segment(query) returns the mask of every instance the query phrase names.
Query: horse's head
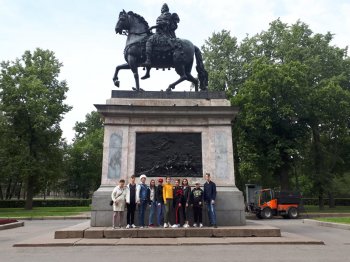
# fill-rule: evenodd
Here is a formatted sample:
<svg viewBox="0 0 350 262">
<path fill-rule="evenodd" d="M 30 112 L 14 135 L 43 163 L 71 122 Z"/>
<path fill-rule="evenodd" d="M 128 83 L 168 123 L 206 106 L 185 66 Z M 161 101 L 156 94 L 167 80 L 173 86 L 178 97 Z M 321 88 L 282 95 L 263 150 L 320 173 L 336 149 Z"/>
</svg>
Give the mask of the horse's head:
<svg viewBox="0 0 350 262">
<path fill-rule="evenodd" d="M 115 30 L 117 34 L 123 34 L 123 30 L 128 31 L 129 34 L 138 34 L 138 35 L 149 32 L 149 27 L 147 21 L 141 16 L 137 14 L 132 12 L 132 11 L 127 12 L 126 13 L 124 9 L 122 12 L 120 12 L 118 21 L 116 25 Z"/>
<path fill-rule="evenodd" d="M 129 20 L 128 18 L 128 14 L 127 14 L 124 9 L 122 12 L 120 12 L 117 24 L 116 23 L 115 32 L 118 34 L 122 34 L 123 30 L 129 30 L 130 28 Z"/>
</svg>

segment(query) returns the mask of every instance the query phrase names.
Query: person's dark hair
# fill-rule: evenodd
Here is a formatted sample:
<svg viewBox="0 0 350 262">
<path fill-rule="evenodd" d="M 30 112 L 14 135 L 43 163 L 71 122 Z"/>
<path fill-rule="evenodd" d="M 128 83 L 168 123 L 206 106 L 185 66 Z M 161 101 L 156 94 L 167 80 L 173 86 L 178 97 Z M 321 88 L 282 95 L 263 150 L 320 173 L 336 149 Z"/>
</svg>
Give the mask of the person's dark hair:
<svg viewBox="0 0 350 262">
<path fill-rule="evenodd" d="M 210 177 L 210 173 L 207 172 L 207 173 L 204 174 Z"/>
<path fill-rule="evenodd" d="M 170 178 L 171 180 L 171 177 L 170 176 L 166 176 L 166 179 Z"/>
<path fill-rule="evenodd" d="M 184 185 L 184 181 L 186 181 L 188 185 L 188 179 L 186 178 L 185 177 L 182 181 L 182 185 Z"/>
<path fill-rule="evenodd" d="M 124 179 L 120 179 L 119 182 L 121 183 L 125 183 L 125 180 Z"/>
<path fill-rule="evenodd" d="M 180 184 L 180 179 L 179 179 L 174 180 Z"/>
<path fill-rule="evenodd" d="M 152 179 L 150 181 L 150 187 L 152 187 L 152 182 L 156 183 L 155 182 L 155 181 L 156 180 Z M 154 184 L 154 186 L 155 186 L 155 185 Z"/>
<path fill-rule="evenodd" d="M 131 174 L 131 178 L 135 178 L 135 177 L 134 173 L 132 176 Z"/>
</svg>

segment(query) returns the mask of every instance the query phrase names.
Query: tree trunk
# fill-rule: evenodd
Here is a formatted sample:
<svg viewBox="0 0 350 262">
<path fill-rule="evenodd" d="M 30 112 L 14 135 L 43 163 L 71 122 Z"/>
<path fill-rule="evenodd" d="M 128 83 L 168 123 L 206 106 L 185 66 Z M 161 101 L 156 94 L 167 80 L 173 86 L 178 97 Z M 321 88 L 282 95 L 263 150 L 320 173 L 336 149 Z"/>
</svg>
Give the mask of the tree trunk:
<svg viewBox="0 0 350 262">
<path fill-rule="evenodd" d="M 11 189 L 12 179 L 10 178 L 7 185 L 5 199 L 10 199 L 10 193 Z"/>
<path fill-rule="evenodd" d="M 321 182 L 325 179 L 322 178 L 322 164 L 323 158 L 322 154 L 321 145 L 320 134 L 317 125 L 316 125 L 312 128 L 313 140 L 314 159 L 315 179 L 314 177 L 316 189 L 319 193 L 319 209 L 322 210 L 324 209 L 323 193 L 324 191 L 323 189 L 325 185 Z"/>
<path fill-rule="evenodd" d="M 2 185 L 0 182 L 0 200 L 3 200 L 4 199 L 2 189 Z"/>
<path fill-rule="evenodd" d="M 319 194 L 318 199 L 319 203 L 318 203 L 319 205 L 319 209 L 322 210 L 324 209 L 324 203 L 323 194 L 323 190 L 321 187 L 319 190 Z"/>
<path fill-rule="evenodd" d="M 34 188 L 34 177 L 30 175 L 29 175 L 27 179 L 26 192 L 26 196 L 25 209 L 27 210 L 31 210 L 33 208 L 33 204 Z"/>
<path fill-rule="evenodd" d="M 289 181 L 288 168 L 288 164 L 284 164 L 281 169 L 280 172 L 280 180 L 281 190 L 289 190 L 290 186 L 289 185 Z"/>
<path fill-rule="evenodd" d="M 329 199 L 329 208 L 335 208 L 335 200 L 333 192 L 329 191 L 328 193 Z"/>
<path fill-rule="evenodd" d="M 17 193 L 17 199 L 19 200 L 21 196 L 22 186 L 22 181 L 21 181 L 18 188 Z"/>
</svg>

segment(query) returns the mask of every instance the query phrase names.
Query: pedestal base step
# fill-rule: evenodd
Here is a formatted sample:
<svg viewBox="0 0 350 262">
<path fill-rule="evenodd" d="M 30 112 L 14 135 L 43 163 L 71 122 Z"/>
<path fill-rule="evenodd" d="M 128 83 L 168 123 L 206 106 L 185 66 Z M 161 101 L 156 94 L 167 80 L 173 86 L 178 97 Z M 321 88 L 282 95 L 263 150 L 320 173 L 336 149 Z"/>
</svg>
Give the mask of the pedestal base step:
<svg viewBox="0 0 350 262">
<path fill-rule="evenodd" d="M 195 228 L 194 227 L 188 228 L 164 228 L 158 227 L 152 228 L 114 229 L 110 227 L 90 227 L 86 222 L 78 225 L 55 231 L 55 239 L 78 238 L 86 238 L 90 239 L 107 238 L 168 238 L 195 237 L 281 237 L 281 233 L 279 228 L 253 223 L 249 223 L 244 226 L 239 226 L 221 227 L 215 228 L 211 227 Z"/>
</svg>

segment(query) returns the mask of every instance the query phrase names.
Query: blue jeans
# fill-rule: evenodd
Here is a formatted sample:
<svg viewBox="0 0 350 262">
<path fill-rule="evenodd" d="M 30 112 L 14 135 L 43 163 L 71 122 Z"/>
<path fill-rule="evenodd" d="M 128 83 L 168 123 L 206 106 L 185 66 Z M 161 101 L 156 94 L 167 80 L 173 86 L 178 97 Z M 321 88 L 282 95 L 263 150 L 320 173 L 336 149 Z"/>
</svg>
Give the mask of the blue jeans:
<svg viewBox="0 0 350 262">
<path fill-rule="evenodd" d="M 156 213 L 157 205 L 156 206 L 156 201 L 152 201 L 150 205 L 149 221 L 149 225 L 154 224 L 153 220 L 154 221 L 153 217 L 154 219 L 154 214 Z"/>
<path fill-rule="evenodd" d="M 139 226 L 140 226 L 144 227 L 145 225 L 144 220 L 145 216 L 145 212 L 148 202 L 147 200 L 141 200 L 139 206 Z"/>
<path fill-rule="evenodd" d="M 164 203 L 160 202 L 157 202 L 157 220 L 158 226 L 161 226 L 164 218 L 165 208 L 165 207 Z"/>
<path fill-rule="evenodd" d="M 207 202 L 208 216 L 210 223 L 210 225 L 216 225 L 216 217 L 215 204 L 212 204 L 211 201 L 209 202 Z"/>
</svg>

